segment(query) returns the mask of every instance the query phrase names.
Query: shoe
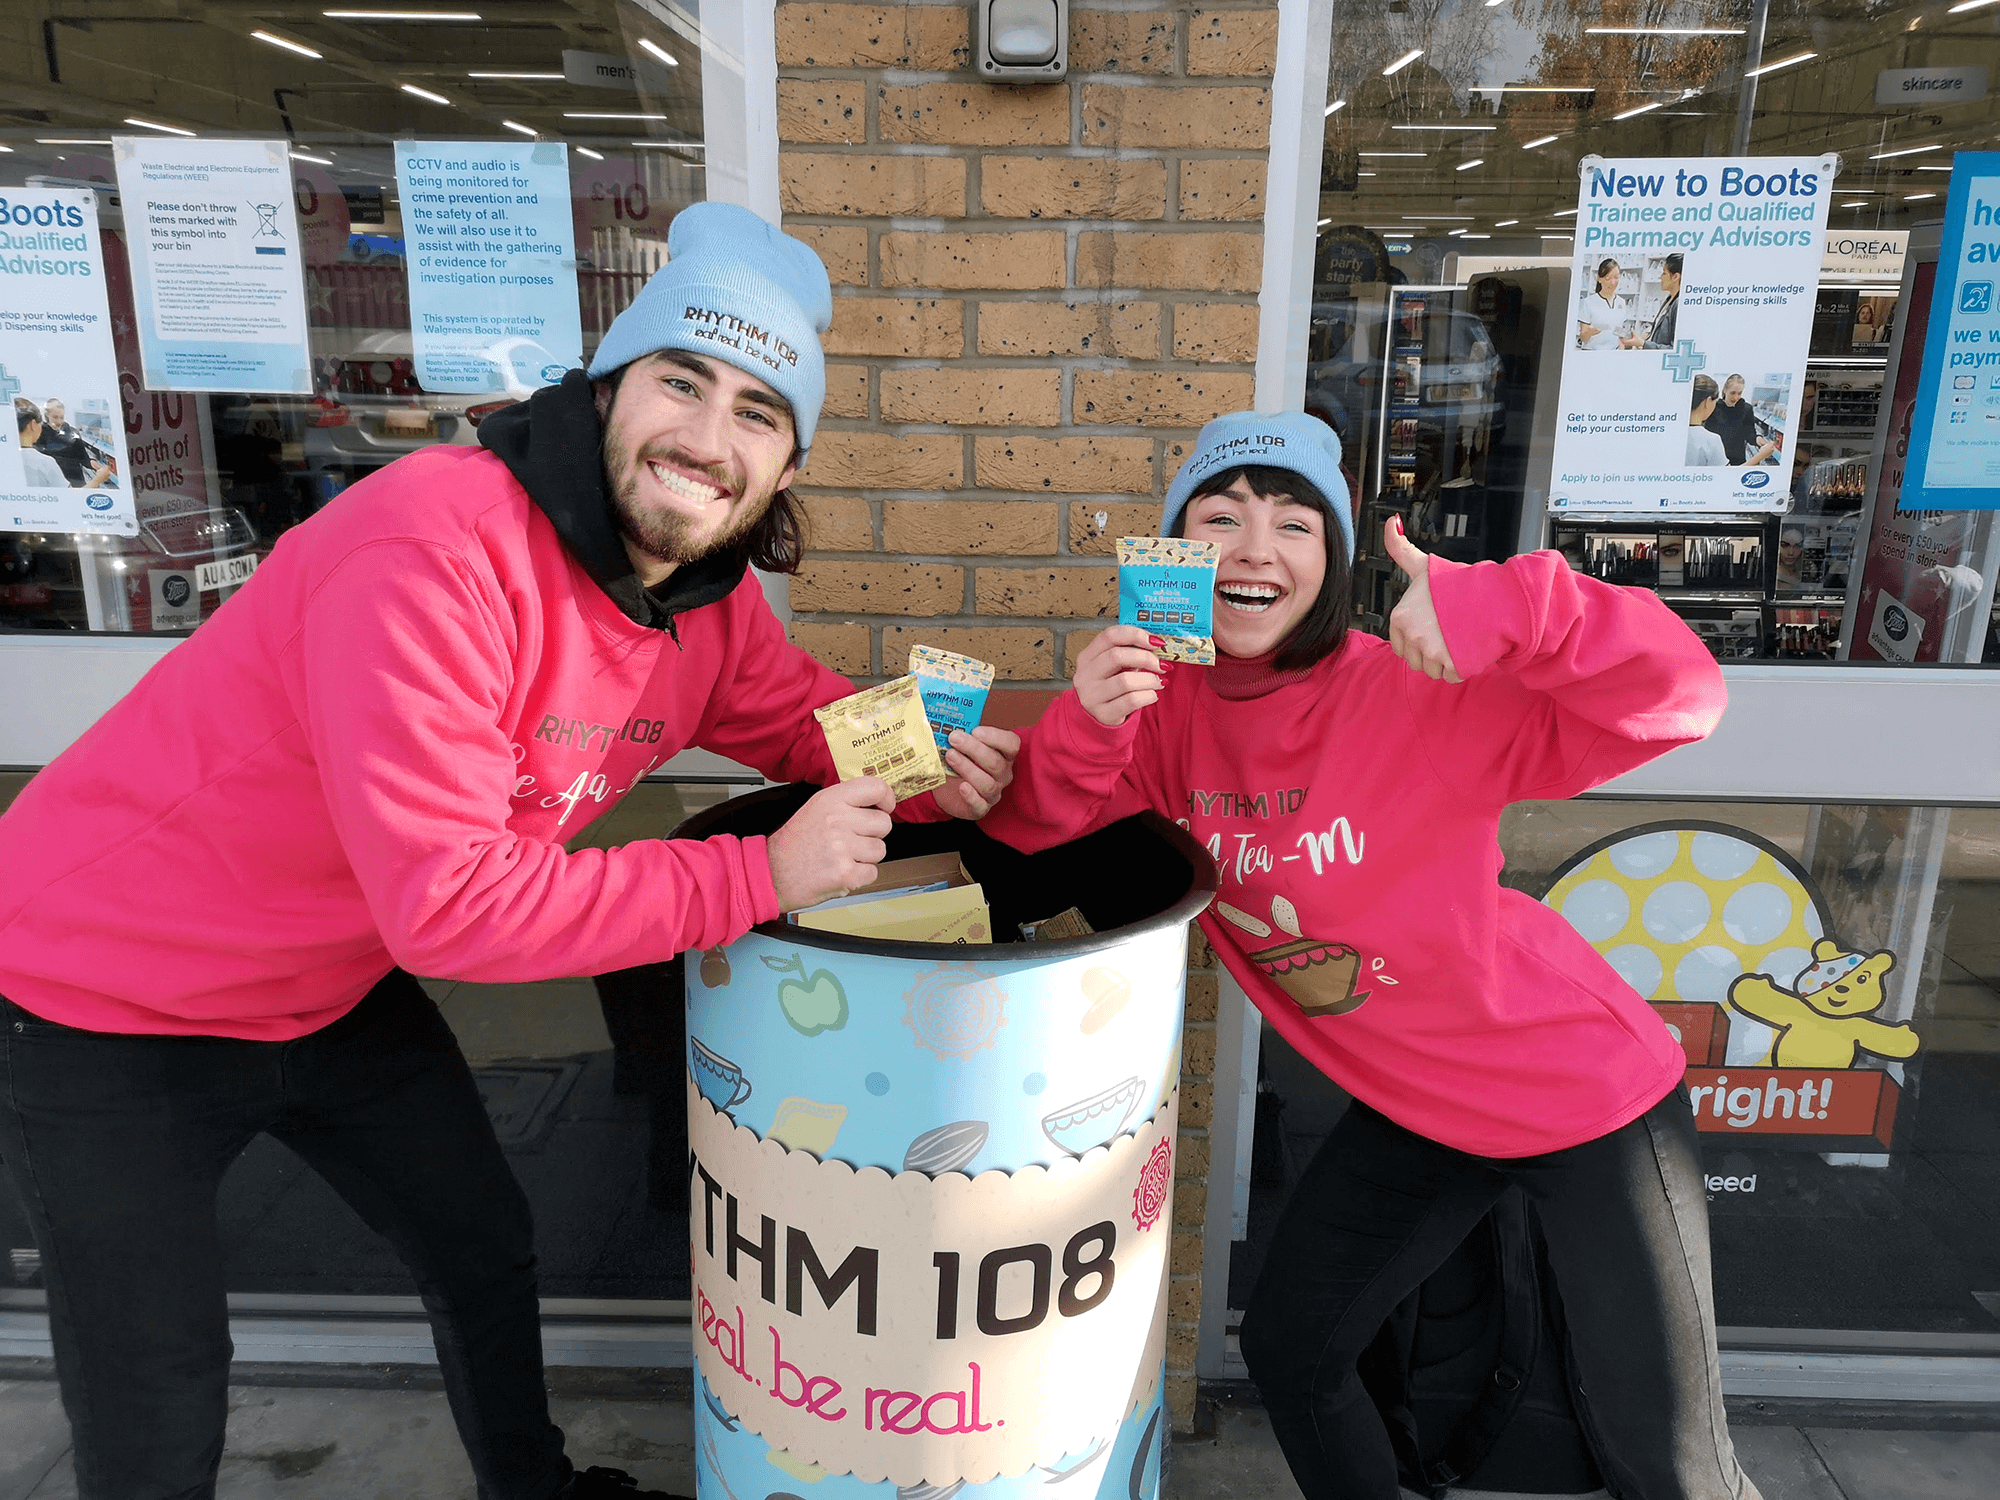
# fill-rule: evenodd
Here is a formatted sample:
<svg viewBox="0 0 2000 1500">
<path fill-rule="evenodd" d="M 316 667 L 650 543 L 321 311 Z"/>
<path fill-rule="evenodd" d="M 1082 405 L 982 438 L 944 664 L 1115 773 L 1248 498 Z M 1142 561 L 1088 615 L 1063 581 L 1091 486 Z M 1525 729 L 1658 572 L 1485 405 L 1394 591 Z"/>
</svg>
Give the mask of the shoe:
<svg viewBox="0 0 2000 1500">
<path fill-rule="evenodd" d="M 625 1471 L 602 1466 L 593 1466 L 575 1473 L 556 1500 L 693 1500 L 692 1496 L 678 1496 L 662 1491 L 639 1489 L 637 1479 Z"/>
</svg>

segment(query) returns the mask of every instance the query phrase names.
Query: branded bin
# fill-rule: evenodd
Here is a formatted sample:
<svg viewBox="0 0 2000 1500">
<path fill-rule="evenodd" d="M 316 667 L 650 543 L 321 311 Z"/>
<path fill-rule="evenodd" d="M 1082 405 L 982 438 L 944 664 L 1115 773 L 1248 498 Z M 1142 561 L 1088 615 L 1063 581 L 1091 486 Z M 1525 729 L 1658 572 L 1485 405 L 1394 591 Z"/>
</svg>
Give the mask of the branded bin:
<svg viewBox="0 0 2000 1500">
<path fill-rule="evenodd" d="M 995 938 L 1014 938 L 1019 925 L 1078 907 L 1096 933 L 1059 942 L 882 943 L 775 922 L 686 962 L 697 1471 L 700 1500 L 890 1500 L 1027 1500 L 1153 1500 L 1165 1445 L 1164 1337 L 1187 926 L 1216 893 L 1214 864 L 1181 828 L 1149 813 L 1032 857 L 1015 853 L 964 821 L 896 826 L 889 858 L 955 851 L 990 902 Z M 813 790 L 792 786 L 741 797 L 691 819 L 677 837 L 773 832 Z"/>
</svg>

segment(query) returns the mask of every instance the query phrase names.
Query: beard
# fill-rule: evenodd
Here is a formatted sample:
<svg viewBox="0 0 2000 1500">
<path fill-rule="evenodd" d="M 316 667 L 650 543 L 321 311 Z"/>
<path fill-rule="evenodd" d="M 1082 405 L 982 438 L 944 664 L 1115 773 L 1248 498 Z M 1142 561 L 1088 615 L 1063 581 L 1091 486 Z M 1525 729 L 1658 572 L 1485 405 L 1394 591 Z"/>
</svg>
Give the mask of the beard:
<svg viewBox="0 0 2000 1500">
<path fill-rule="evenodd" d="M 642 554 L 658 562 L 675 566 L 692 563 L 738 544 L 758 525 L 772 498 L 745 493 L 742 477 L 720 466 L 699 463 L 672 448 L 642 450 L 636 457 L 628 457 L 616 423 L 607 426 L 602 449 L 613 514 L 621 535 Z M 704 526 L 678 511 L 651 508 L 639 498 L 639 482 L 649 460 L 665 461 L 699 474 L 739 496 L 733 508 L 717 522 Z"/>
</svg>

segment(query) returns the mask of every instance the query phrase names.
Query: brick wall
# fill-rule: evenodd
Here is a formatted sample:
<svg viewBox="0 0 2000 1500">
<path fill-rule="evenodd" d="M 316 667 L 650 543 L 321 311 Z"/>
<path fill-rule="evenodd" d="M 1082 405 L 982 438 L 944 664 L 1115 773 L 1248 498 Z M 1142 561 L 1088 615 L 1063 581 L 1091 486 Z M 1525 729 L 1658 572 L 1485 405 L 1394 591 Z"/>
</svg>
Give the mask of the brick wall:
<svg viewBox="0 0 2000 1500">
<path fill-rule="evenodd" d="M 1058 687 L 1101 622 L 1116 615 L 1115 538 L 1157 531 L 1160 497 L 1205 419 L 1253 404 L 1264 184 L 1278 13 L 1264 4 L 1072 10 L 1068 81 L 1017 89 L 980 84 L 967 72 L 969 13 L 963 4 L 858 5 L 796 0 L 778 5 L 780 175 L 786 229 L 818 247 L 835 281 L 827 410 L 800 485 L 813 525 L 808 561 L 791 585 L 794 638 L 833 668 L 861 678 L 899 675 L 918 639 L 994 661 L 1003 685 Z M 1176 1425 L 1190 1424 L 1214 1041 L 1215 975 L 1197 934 L 1186 1043 L 1169 1366 Z"/>
</svg>

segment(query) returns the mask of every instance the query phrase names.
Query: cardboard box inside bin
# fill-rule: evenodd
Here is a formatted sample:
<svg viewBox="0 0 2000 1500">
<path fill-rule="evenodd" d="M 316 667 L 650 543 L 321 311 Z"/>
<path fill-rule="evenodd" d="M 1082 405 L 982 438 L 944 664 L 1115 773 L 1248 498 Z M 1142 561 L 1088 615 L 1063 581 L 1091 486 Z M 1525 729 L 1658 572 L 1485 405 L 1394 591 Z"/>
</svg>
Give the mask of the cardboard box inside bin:
<svg viewBox="0 0 2000 1500">
<path fill-rule="evenodd" d="M 957 853 L 948 852 L 882 863 L 876 882 L 851 895 L 797 911 L 791 918 L 799 926 L 868 938 L 903 941 L 984 944 L 992 942 L 991 919 L 982 888 L 968 876 Z"/>
</svg>

